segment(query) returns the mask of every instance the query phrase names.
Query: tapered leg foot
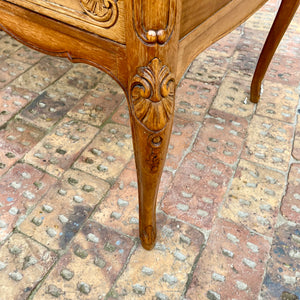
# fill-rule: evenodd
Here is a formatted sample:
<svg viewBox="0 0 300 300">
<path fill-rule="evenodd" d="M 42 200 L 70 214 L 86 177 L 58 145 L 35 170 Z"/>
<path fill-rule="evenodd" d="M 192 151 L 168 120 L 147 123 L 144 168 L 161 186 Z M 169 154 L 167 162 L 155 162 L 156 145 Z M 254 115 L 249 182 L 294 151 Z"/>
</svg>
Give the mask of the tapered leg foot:
<svg viewBox="0 0 300 300">
<path fill-rule="evenodd" d="M 146 66 L 137 68 L 137 72 L 130 84 L 128 102 L 130 110 L 134 149 L 137 172 L 139 193 L 139 227 L 140 237 L 142 245 L 145 249 L 150 250 L 154 247 L 156 238 L 156 203 L 159 186 L 168 148 L 172 127 L 174 110 L 175 90 L 174 76 L 170 72 L 169 68 L 161 63 L 159 58 L 155 58 Z"/>
<path fill-rule="evenodd" d="M 260 99 L 262 88 L 262 81 L 258 82 L 255 82 L 257 81 L 253 79 L 252 81 L 250 93 L 250 101 L 254 103 L 258 103 Z"/>
<path fill-rule="evenodd" d="M 261 87 L 262 81 L 275 52 L 279 44 L 291 21 L 296 11 L 299 6 L 300 0 L 282 0 L 281 4 L 275 19 L 268 36 L 259 59 L 253 78 L 251 86 L 251 92 L 250 101 L 257 104 L 260 98 Z"/>
</svg>

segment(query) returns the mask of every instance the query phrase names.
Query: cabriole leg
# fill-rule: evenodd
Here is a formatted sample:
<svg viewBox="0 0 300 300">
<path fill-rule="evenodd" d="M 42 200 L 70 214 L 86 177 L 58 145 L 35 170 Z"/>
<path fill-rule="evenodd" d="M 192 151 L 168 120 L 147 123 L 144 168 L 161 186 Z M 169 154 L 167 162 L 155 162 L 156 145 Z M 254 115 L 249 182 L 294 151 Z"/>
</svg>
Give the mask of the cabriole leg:
<svg viewBox="0 0 300 300">
<path fill-rule="evenodd" d="M 158 58 L 154 58 L 147 66 L 137 68 L 136 74 L 133 78 L 129 87 L 129 91 L 128 102 L 130 110 L 133 139 L 138 181 L 139 195 L 139 229 L 141 242 L 143 247 L 148 250 L 154 248 L 156 237 L 156 202 L 159 185 L 167 153 L 173 120 L 175 93 L 175 86 L 174 79 L 169 70 Z"/>
<path fill-rule="evenodd" d="M 251 86 L 251 95 L 250 99 L 253 103 L 257 103 L 260 98 L 261 88 L 261 84 L 269 65 L 278 46 L 292 19 L 299 5 L 300 0 L 282 0 L 281 4 L 275 19 L 268 36 L 259 59 L 253 78 Z"/>
</svg>

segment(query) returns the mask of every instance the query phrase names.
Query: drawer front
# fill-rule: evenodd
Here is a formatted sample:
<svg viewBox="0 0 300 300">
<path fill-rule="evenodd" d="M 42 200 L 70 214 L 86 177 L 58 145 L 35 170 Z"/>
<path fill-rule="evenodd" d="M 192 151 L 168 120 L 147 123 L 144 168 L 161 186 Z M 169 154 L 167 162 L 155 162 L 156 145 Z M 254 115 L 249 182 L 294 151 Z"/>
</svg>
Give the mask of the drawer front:
<svg viewBox="0 0 300 300">
<path fill-rule="evenodd" d="M 231 0 L 186 0 L 182 2 L 182 8 L 181 27 L 180 36 L 181 38 L 191 31 L 211 16 L 223 7 L 233 1 Z"/>
<path fill-rule="evenodd" d="M 8 0 L 9 2 L 14 3 L 39 13 L 74 26 L 92 32 L 120 43 L 125 44 L 125 15 L 124 0 L 114 1 L 116 0 Z"/>
</svg>

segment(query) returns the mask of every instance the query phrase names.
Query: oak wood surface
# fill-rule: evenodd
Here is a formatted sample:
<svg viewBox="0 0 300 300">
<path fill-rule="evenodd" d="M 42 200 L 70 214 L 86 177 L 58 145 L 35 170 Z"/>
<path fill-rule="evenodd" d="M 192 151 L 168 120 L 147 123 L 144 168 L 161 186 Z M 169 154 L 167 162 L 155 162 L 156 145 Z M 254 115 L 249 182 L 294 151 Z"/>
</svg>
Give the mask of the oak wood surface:
<svg viewBox="0 0 300 300">
<path fill-rule="evenodd" d="M 130 116 L 139 188 L 139 228 L 141 241 L 144 248 L 149 250 L 154 247 L 156 236 L 156 198 L 166 156 L 173 123 L 176 87 L 187 67 L 199 53 L 243 22 L 264 4 L 268 0 L 184 0 L 118 0 L 0 0 L 0 27 L 16 39 L 37 50 L 53 55 L 66 57 L 72 61 L 88 63 L 108 73 L 121 85 L 127 98 Z M 282 0 L 281 9 L 272 28 L 253 81 L 257 90 L 260 85 L 262 78 L 278 44 L 299 4 L 300 0 Z"/>
<path fill-rule="evenodd" d="M 191 0 L 189 1 L 184 1 L 182 8 L 182 14 L 180 22 L 181 22 L 180 34 L 180 38 L 182 38 L 191 31 L 214 14 L 223 7 L 233 0 Z"/>
<path fill-rule="evenodd" d="M 107 28 L 105 22 L 99 22 L 95 20 L 86 14 L 82 8 L 79 0 L 11 0 L 7 1 L 32 10 L 36 12 L 63 22 L 71 25 L 88 31 L 110 39 L 120 43 L 125 44 L 125 21 L 126 17 L 124 5 L 125 7 L 124 0 L 118 0 L 118 14 L 117 19 L 114 25 Z"/>
</svg>

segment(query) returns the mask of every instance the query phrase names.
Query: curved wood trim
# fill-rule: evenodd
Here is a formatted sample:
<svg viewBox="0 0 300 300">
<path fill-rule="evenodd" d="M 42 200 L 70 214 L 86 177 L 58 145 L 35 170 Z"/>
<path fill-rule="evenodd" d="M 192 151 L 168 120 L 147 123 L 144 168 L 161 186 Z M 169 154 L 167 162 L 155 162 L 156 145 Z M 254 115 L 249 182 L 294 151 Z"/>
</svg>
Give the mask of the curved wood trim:
<svg viewBox="0 0 300 300">
<path fill-rule="evenodd" d="M 85 63 L 93 66 L 103 71 L 113 78 L 121 86 L 125 93 L 127 93 L 127 77 L 124 71 L 124 64 L 126 64 L 126 50 L 125 46 L 116 43 L 86 32 L 82 35 L 82 30 L 75 28 L 25 9 L 0 1 L 0 28 L 15 39 L 25 45 L 33 49 L 46 54 L 59 57 L 64 57 L 73 62 L 80 63 Z M 22 27 L 15 26 L 15 24 L 22 24 Z M 123 65 L 123 72 L 120 70 Z"/>
</svg>

